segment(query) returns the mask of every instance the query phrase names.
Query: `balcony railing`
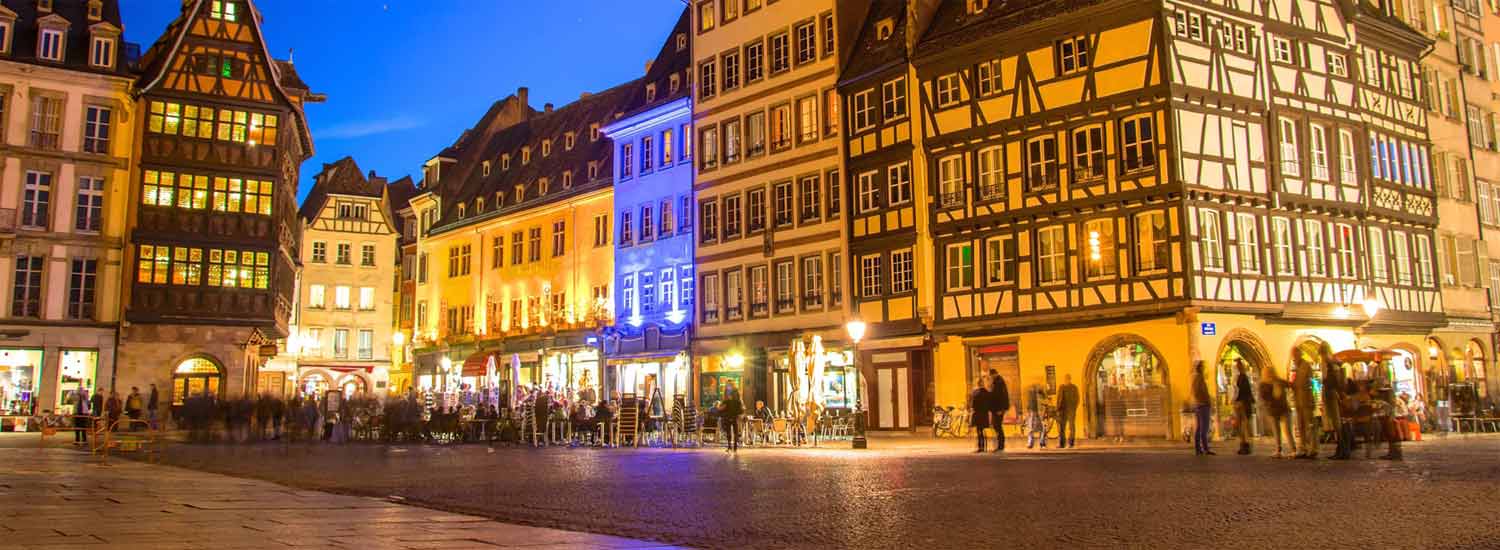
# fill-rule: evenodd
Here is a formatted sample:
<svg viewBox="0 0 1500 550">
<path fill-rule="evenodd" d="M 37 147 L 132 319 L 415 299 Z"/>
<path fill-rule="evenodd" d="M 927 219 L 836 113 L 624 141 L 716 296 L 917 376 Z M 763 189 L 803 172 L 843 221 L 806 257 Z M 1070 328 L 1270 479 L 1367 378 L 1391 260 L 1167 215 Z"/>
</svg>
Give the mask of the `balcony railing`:
<svg viewBox="0 0 1500 550">
<path fill-rule="evenodd" d="M 819 308 L 823 306 L 823 300 L 821 294 L 805 294 L 802 298 L 803 309 Z"/>
</svg>

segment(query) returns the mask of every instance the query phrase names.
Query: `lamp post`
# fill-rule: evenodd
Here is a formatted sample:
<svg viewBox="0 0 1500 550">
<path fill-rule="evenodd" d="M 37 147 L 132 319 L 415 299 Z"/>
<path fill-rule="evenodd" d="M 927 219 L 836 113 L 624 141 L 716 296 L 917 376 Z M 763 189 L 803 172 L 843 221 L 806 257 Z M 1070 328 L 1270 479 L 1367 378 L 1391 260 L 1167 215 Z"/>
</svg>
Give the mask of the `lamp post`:
<svg viewBox="0 0 1500 550">
<path fill-rule="evenodd" d="M 855 405 L 855 435 L 852 441 L 852 449 L 867 449 L 866 428 L 866 417 L 863 404 L 863 400 L 867 398 L 865 390 L 864 375 L 859 369 L 859 360 L 858 345 L 866 333 L 867 327 L 866 323 L 857 319 L 848 322 L 845 327 L 853 344 L 851 356 L 860 385 L 861 390 Z"/>
</svg>

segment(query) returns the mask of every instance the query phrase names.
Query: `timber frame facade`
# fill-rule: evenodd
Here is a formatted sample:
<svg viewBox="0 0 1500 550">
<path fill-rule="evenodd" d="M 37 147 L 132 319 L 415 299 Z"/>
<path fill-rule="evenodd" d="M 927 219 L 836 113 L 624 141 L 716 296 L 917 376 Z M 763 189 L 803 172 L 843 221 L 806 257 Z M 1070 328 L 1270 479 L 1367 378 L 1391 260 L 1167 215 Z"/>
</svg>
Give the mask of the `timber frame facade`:
<svg viewBox="0 0 1500 550">
<path fill-rule="evenodd" d="M 1172 410 L 1186 399 L 1191 363 L 1203 360 L 1225 396 L 1227 358 L 1246 356 L 1257 368 L 1285 369 L 1294 350 L 1307 341 L 1328 342 L 1337 349 L 1376 345 L 1418 349 L 1427 333 L 1443 323 L 1442 300 L 1434 274 L 1436 213 L 1418 63 L 1431 42 L 1370 3 L 1334 0 L 1240 2 L 1106 0 L 1019 6 L 985 1 L 944 2 L 912 55 L 920 139 L 915 154 L 925 165 L 932 266 L 939 402 L 959 403 L 978 375 L 997 368 L 1015 394 L 1034 385 L 1050 390 L 1071 376 L 1083 387 L 1083 430 L 1091 437 L 1164 436 L 1175 432 Z M 857 169 L 851 167 L 851 209 L 858 199 Z M 859 118 L 860 100 L 851 99 L 850 117 Z"/>
</svg>

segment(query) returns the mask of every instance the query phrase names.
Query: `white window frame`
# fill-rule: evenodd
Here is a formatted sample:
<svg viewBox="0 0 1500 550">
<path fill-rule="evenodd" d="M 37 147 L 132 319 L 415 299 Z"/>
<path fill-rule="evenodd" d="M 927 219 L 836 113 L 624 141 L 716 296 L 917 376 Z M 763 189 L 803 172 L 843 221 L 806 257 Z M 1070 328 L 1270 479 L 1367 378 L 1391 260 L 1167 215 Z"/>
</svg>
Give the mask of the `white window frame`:
<svg viewBox="0 0 1500 550">
<path fill-rule="evenodd" d="M 1303 220 L 1302 226 L 1304 242 L 1304 260 L 1307 275 L 1322 277 L 1328 275 L 1325 225 L 1323 221 L 1314 219 Z"/>
<path fill-rule="evenodd" d="M 941 158 L 938 163 L 939 183 L 939 203 L 941 208 L 956 208 L 964 205 L 964 193 L 965 169 L 964 156 L 959 153 Z"/>
<path fill-rule="evenodd" d="M 1339 129 L 1339 150 L 1341 174 L 1340 180 L 1343 185 L 1353 186 L 1358 184 L 1357 163 L 1354 136 L 1349 130 Z"/>
<path fill-rule="evenodd" d="M 1199 223 L 1199 243 L 1202 250 L 1201 256 L 1204 270 L 1222 272 L 1225 268 L 1221 218 L 1219 212 L 1213 210 L 1202 209 L 1198 211 Z"/>
<path fill-rule="evenodd" d="M 1273 259 L 1275 263 L 1274 269 L 1278 275 L 1295 275 L 1297 266 L 1293 245 L 1293 231 L 1290 218 L 1276 217 L 1272 219 L 1272 239 Z"/>
<path fill-rule="evenodd" d="M 1003 151 L 1003 146 L 997 146 L 982 148 L 977 154 L 977 176 L 979 197 L 983 200 L 996 200 L 1004 198 L 1006 194 L 1005 167 Z"/>
<path fill-rule="evenodd" d="M 1390 279 L 1389 260 L 1387 255 L 1385 237 L 1382 229 L 1375 227 L 1369 227 L 1367 238 L 1368 253 L 1370 260 L 1370 275 L 1372 280 L 1378 283 L 1388 283 Z"/>
<path fill-rule="evenodd" d="M 906 80 L 905 75 L 882 84 L 882 120 L 888 123 L 906 118 L 908 114 Z"/>
<path fill-rule="evenodd" d="M 1246 273 L 1261 273 L 1261 252 L 1258 231 L 1259 227 L 1258 220 L 1252 213 L 1237 213 L 1235 216 L 1239 266 L 1240 271 Z"/>
<path fill-rule="evenodd" d="M 914 287 L 914 254 L 911 248 L 891 251 L 891 273 L 890 290 L 891 294 L 901 294 L 910 293 Z"/>
<path fill-rule="evenodd" d="M 1358 238 L 1350 224 L 1335 224 L 1335 244 L 1338 248 L 1337 259 L 1336 276 L 1345 279 L 1353 279 L 1357 277 L 1357 269 L 1358 255 L 1357 246 Z"/>
<path fill-rule="evenodd" d="M 985 284 L 990 285 L 1011 285 L 1015 283 L 1016 274 L 1011 272 L 1010 267 L 1015 265 L 1018 259 L 1005 253 L 1007 246 L 1014 246 L 1015 235 L 1001 235 L 986 239 L 985 244 L 985 275 Z"/>
<path fill-rule="evenodd" d="M 859 258 L 860 264 L 860 281 L 859 290 L 861 299 L 877 298 L 881 296 L 882 262 L 881 254 L 874 254 L 864 255 Z"/>
<path fill-rule="evenodd" d="M 1296 122 L 1288 118 L 1278 118 L 1278 139 L 1281 155 L 1280 170 L 1281 174 L 1289 176 L 1300 176 L 1300 154 Z"/>
<path fill-rule="evenodd" d="M 945 280 L 947 290 L 971 290 L 974 286 L 974 255 L 972 242 L 964 242 L 946 245 Z M 963 252 L 966 248 L 968 252 L 967 259 L 965 259 Z"/>
<path fill-rule="evenodd" d="M 1419 234 L 1415 236 L 1415 242 L 1417 249 L 1417 280 L 1420 285 L 1425 288 L 1430 288 L 1435 287 L 1435 277 L 1430 236 Z"/>
<path fill-rule="evenodd" d="M 957 105 L 962 102 L 962 83 L 959 74 L 955 72 L 943 75 L 936 78 L 934 86 L 938 109 L 951 107 Z"/>
<path fill-rule="evenodd" d="M 896 206 L 908 203 L 912 200 L 912 190 L 911 167 L 909 162 L 903 162 L 887 168 L 887 206 Z"/>
<path fill-rule="evenodd" d="M 37 46 L 37 57 L 49 61 L 59 62 L 63 60 L 65 44 L 65 34 L 62 30 L 44 28 L 39 31 Z"/>
<path fill-rule="evenodd" d="M 1327 133 L 1324 127 L 1318 124 L 1310 124 L 1311 172 L 1312 178 L 1319 181 L 1329 181 L 1330 175 L 1327 142 Z"/>
<path fill-rule="evenodd" d="M 1067 227 L 1062 225 L 1056 225 L 1037 229 L 1037 256 L 1036 279 L 1039 286 L 1066 284 L 1068 279 L 1067 258 Z"/>
</svg>

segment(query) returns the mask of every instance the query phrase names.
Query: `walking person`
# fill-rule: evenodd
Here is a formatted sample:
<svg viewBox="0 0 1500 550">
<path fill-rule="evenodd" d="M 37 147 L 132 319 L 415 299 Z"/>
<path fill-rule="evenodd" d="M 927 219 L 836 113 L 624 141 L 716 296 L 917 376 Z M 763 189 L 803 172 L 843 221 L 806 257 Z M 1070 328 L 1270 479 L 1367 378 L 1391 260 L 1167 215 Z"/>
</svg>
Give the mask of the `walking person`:
<svg viewBox="0 0 1500 550">
<path fill-rule="evenodd" d="M 87 445 L 90 426 L 90 406 L 91 398 L 89 390 L 85 387 L 81 386 L 74 391 L 74 414 L 73 423 L 75 436 L 74 441 L 75 446 Z"/>
<path fill-rule="evenodd" d="M 1007 383 L 996 369 L 990 369 L 988 378 L 989 383 L 987 408 L 991 427 L 995 430 L 996 444 L 994 452 L 999 453 L 1005 450 L 1004 418 L 1011 406 Z"/>
<path fill-rule="evenodd" d="M 102 390 L 94 390 L 89 402 L 89 410 L 91 415 L 89 426 L 91 430 L 97 429 L 94 424 L 105 421 L 105 397 Z"/>
<path fill-rule="evenodd" d="M 1273 367 L 1268 366 L 1262 369 L 1262 377 L 1257 390 L 1259 399 L 1265 413 L 1270 419 L 1276 440 L 1276 452 L 1272 458 L 1283 458 L 1283 433 L 1287 442 L 1287 447 L 1295 452 L 1296 448 L 1296 442 L 1292 433 L 1291 421 L 1289 417 L 1290 411 L 1290 406 L 1287 395 L 1288 382 L 1276 374 Z"/>
<path fill-rule="evenodd" d="M 1056 403 L 1058 422 L 1058 438 L 1059 448 L 1065 448 L 1076 447 L 1075 437 L 1076 431 L 1076 413 L 1080 400 L 1079 389 L 1072 382 L 1071 375 L 1064 375 L 1063 383 L 1059 388 Z"/>
<path fill-rule="evenodd" d="M 281 440 L 283 420 L 286 412 L 286 404 L 281 398 L 271 398 L 270 408 L 273 433 L 272 440 Z"/>
<path fill-rule="evenodd" d="M 976 433 L 977 441 L 977 447 L 974 453 L 984 453 L 987 449 L 986 435 L 985 430 L 991 426 L 991 391 L 987 386 L 987 377 L 981 376 L 975 381 L 975 388 L 970 392 L 969 407 L 972 412 L 970 416 L 970 424 Z"/>
<path fill-rule="evenodd" d="M 1342 407 L 1344 406 L 1344 395 L 1345 381 L 1342 369 L 1332 361 L 1332 356 L 1324 357 L 1325 368 L 1322 379 L 1322 397 L 1324 408 L 1323 420 L 1325 429 L 1333 432 L 1336 442 L 1336 450 L 1331 458 L 1335 460 L 1347 459 L 1352 451 L 1352 434 L 1346 434 L 1343 425 Z"/>
<path fill-rule="evenodd" d="M 1293 395 L 1295 402 L 1298 429 L 1297 436 L 1301 441 L 1295 458 L 1302 459 L 1313 459 L 1317 457 L 1318 451 L 1318 438 L 1315 415 L 1316 413 L 1315 402 L 1312 390 L 1312 366 L 1310 361 L 1299 354 L 1294 360 L 1294 380 L 1292 381 Z"/>
<path fill-rule="evenodd" d="M 272 396 L 268 392 L 263 392 L 255 402 L 254 409 L 256 424 L 254 429 L 255 439 L 262 440 L 266 438 L 266 433 L 270 427 L 271 407 Z"/>
<path fill-rule="evenodd" d="M 1202 360 L 1194 361 L 1191 386 L 1196 422 L 1193 438 L 1195 449 L 1195 454 L 1212 456 L 1216 454 L 1211 450 L 1209 441 L 1212 425 L 1212 397 L 1208 389 L 1204 374 L 1204 364 Z"/>
<path fill-rule="evenodd" d="M 1236 374 L 1235 385 L 1234 406 L 1236 418 L 1237 430 L 1240 442 L 1237 454 L 1248 455 L 1252 452 L 1250 441 L 1255 403 L 1254 390 L 1251 380 L 1247 373 L 1247 367 L 1244 361 L 1236 359 L 1235 364 Z"/>
<path fill-rule="evenodd" d="M 1027 436 L 1027 448 L 1030 449 L 1039 442 L 1041 449 L 1046 449 L 1047 437 L 1047 429 L 1042 417 L 1044 409 L 1044 403 L 1048 400 L 1046 387 L 1038 381 L 1027 386 L 1024 401 L 1026 407 L 1028 420 L 1024 423 Z"/>
<path fill-rule="evenodd" d="M 104 409 L 106 413 L 109 431 L 114 431 L 121 417 L 123 406 L 122 401 L 116 392 L 111 391 L 108 400 L 105 402 Z"/>
<path fill-rule="evenodd" d="M 724 424 L 727 431 L 727 453 L 737 453 L 740 442 L 740 417 L 743 412 L 743 404 L 738 391 L 732 381 L 726 381 L 721 404 L 721 420 Z"/>
<path fill-rule="evenodd" d="M 159 429 L 158 423 L 159 419 L 159 409 L 160 407 L 159 394 L 156 384 L 152 383 L 148 394 L 146 407 L 147 421 L 151 430 L 155 430 Z"/>
</svg>

